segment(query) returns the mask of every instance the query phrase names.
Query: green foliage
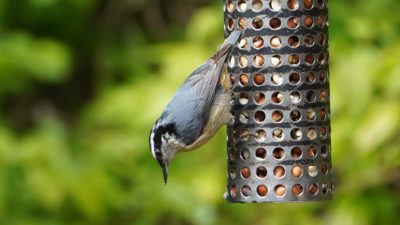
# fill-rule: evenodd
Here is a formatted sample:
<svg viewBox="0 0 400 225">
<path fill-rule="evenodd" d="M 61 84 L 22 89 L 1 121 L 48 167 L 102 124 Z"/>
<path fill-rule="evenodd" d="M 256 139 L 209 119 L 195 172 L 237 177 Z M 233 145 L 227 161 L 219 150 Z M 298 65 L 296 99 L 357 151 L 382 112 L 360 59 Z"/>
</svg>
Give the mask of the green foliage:
<svg viewBox="0 0 400 225">
<path fill-rule="evenodd" d="M 178 156 L 171 166 L 168 187 L 163 185 L 161 171 L 149 153 L 148 138 L 150 128 L 185 77 L 214 51 L 223 36 L 222 6 L 208 1 L 137 1 L 20 0 L 16 1 L 0 1 L 0 224 L 15 225 L 27 225 L 188 224 L 308 224 L 395 224 L 399 221 L 400 199 L 400 86 L 398 80 L 400 73 L 400 17 L 395 12 L 400 11 L 400 3 L 391 0 L 371 1 L 330 1 L 330 36 L 332 127 L 335 194 L 331 201 L 316 203 L 292 204 L 228 204 L 222 197 L 226 180 L 225 133 L 224 129 L 201 150 Z"/>
</svg>

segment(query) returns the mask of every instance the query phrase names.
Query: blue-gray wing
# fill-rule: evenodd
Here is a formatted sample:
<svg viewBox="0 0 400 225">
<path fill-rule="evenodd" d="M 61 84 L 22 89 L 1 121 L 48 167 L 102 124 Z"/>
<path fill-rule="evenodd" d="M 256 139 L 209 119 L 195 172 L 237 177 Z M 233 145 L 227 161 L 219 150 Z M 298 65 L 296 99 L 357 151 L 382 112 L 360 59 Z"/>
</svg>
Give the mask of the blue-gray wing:
<svg viewBox="0 0 400 225">
<path fill-rule="evenodd" d="M 187 78 L 165 110 L 165 113 L 168 112 L 168 117 L 175 122 L 176 128 L 182 136 L 181 139 L 187 144 L 191 144 L 200 136 L 205 125 L 207 123 L 209 112 L 214 100 L 216 92 L 224 66 L 227 57 L 234 43 L 236 43 L 240 35 L 241 34 L 237 32 L 230 35 L 223 45 L 218 49 L 217 53 L 198 68 Z"/>
</svg>

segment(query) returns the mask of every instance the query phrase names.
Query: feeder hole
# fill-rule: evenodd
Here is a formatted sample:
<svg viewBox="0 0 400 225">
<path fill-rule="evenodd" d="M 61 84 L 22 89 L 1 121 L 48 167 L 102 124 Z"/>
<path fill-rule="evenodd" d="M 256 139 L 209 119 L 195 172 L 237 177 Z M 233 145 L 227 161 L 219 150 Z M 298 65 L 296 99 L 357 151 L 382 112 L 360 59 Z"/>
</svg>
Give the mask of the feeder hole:
<svg viewBox="0 0 400 225">
<path fill-rule="evenodd" d="M 263 47 L 264 45 L 264 39 L 262 37 L 258 36 L 256 36 L 253 40 L 253 44 L 254 48 L 259 49 Z"/>
<path fill-rule="evenodd" d="M 308 173 L 310 177 L 316 177 L 318 173 L 317 167 L 314 165 L 310 166 L 308 166 Z"/>
<path fill-rule="evenodd" d="M 260 129 L 261 130 L 257 130 L 256 133 L 256 141 L 261 142 L 265 141 L 266 140 L 266 136 L 267 136 L 265 131 Z"/>
<path fill-rule="evenodd" d="M 268 190 L 266 186 L 264 185 L 259 185 L 257 188 L 257 193 L 260 197 L 264 197 L 268 194 Z"/>
<path fill-rule="evenodd" d="M 254 96 L 254 100 L 256 104 L 260 104 L 259 105 L 264 103 L 265 101 L 265 95 L 263 93 L 259 92 L 257 92 Z"/>
<path fill-rule="evenodd" d="M 250 156 L 250 151 L 246 148 L 245 148 L 241 150 L 241 154 L 240 155 L 242 160 L 248 160 Z"/>
<path fill-rule="evenodd" d="M 316 96 L 314 92 L 315 91 L 308 91 L 306 94 L 306 100 L 311 103 L 312 102 L 314 102 L 316 98 Z"/>
<path fill-rule="evenodd" d="M 283 115 L 282 111 L 277 110 L 273 112 L 272 115 L 272 120 L 275 122 L 281 122 L 283 119 Z"/>
<path fill-rule="evenodd" d="M 294 196 L 300 196 L 303 192 L 303 186 L 300 184 L 296 184 L 292 186 L 292 192 Z"/>
<path fill-rule="evenodd" d="M 313 0 L 304 0 L 304 8 L 307 9 L 311 9 L 313 6 Z"/>
<path fill-rule="evenodd" d="M 307 112 L 307 119 L 310 121 L 314 121 L 316 118 L 316 114 L 314 110 L 312 109 L 308 109 Z"/>
<path fill-rule="evenodd" d="M 325 183 L 322 183 L 322 193 L 325 194 L 328 192 L 328 187 L 327 183 L 323 182 Z"/>
<path fill-rule="evenodd" d="M 276 129 L 274 129 L 272 133 L 273 139 L 277 141 L 282 141 L 284 138 L 284 134 L 282 129 L 278 128 Z"/>
<path fill-rule="evenodd" d="M 299 8 L 299 4 L 297 0 L 289 0 L 288 3 L 288 8 L 291 10 L 297 10 Z"/>
<path fill-rule="evenodd" d="M 236 185 L 232 185 L 230 189 L 230 194 L 232 197 L 236 197 L 237 195 L 237 186 Z"/>
<path fill-rule="evenodd" d="M 324 157 L 324 160 L 327 156 L 327 149 L 326 145 L 322 145 L 324 146 L 321 146 L 321 155 L 323 159 Z"/>
<path fill-rule="evenodd" d="M 320 46 L 323 46 L 325 42 L 324 35 L 323 34 L 319 34 L 317 38 L 317 41 Z"/>
<path fill-rule="evenodd" d="M 316 157 L 317 151 L 316 147 L 312 146 L 310 146 L 307 150 L 307 157 L 311 159 Z"/>
<path fill-rule="evenodd" d="M 263 4 L 261 0 L 253 0 L 252 3 L 252 7 L 253 11 L 257 12 L 261 10 L 263 8 Z"/>
<path fill-rule="evenodd" d="M 245 12 L 247 10 L 247 6 L 245 1 L 244 0 L 240 0 L 238 3 L 238 11 L 243 12 Z"/>
<path fill-rule="evenodd" d="M 279 147 L 277 149 L 276 147 L 273 151 L 273 157 L 278 160 L 282 159 L 284 157 L 285 153 L 284 149 L 283 149 Z"/>
<path fill-rule="evenodd" d="M 291 172 L 294 177 L 299 177 L 301 176 L 303 172 L 303 168 L 301 166 L 297 165 L 296 165 L 292 168 Z"/>
<path fill-rule="evenodd" d="M 323 108 L 321 108 L 320 111 L 320 118 L 321 120 L 325 120 L 326 118 L 326 110 Z"/>
<path fill-rule="evenodd" d="M 323 175 L 327 175 L 328 171 L 328 165 L 324 163 L 325 164 L 322 164 L 321 168 L 321 172 Z"/>
<path fill-rule="evenodd" d="M 247 112 L 246 111 L 242 111 L 240 114 L 240 115 L 239 119 L 242 124 L 247 124 L 249 116 Z"/>
<path fill-rule="evenodd" d="M 277 85 L 282 85 L 283 81 L 282 75 L 280 74 L 275 73 L 275 75 L 274 73 L 271 77 L 271 80 L 273 84 L 279 86 Z"/>
<path fill-rule="evenodd" d="M 296 54 L 291 54 L 290 56 L 289 54 L 288 60 L 289 64 L 293 66 L 295 66 L 299 65 L 300 61 L 300 57 Z"/>
<path fill-rule="evenodd" d="M 280 48 L 282 43 L 281 38 L 277 36 L 273 36 L 270 40 L 270 46 L 273 48 Z"/>
<path fill-rule="evenodd" d="M 228 22 L 228 28 L 231 32 L 233 30 L 234 26 L 234 20 L 233 19 L 229 19 Z"/>
<path fill-rule="evenodd" d="M 232 179 L 236 179 L 236 173 L 234 168 L 232 168 L 229 173 L 230 173 L 231 180 Z"/>
<path fill-rule="evenodd" d="M 296 104 L 300 103 L 301 99 L 300 92 L 296 91 L 294 91 L 290 93 L 289 97 L 292 104 Z"/>
<path fill-rule="evenodd" d="M 279 92 L 275 92 L 274 94 L 273 92 L 271 99 L 273 103 L 278 104 L 282 103 L 283 99 L 283 94 Z"/>
<path fill-rule="evenodd" d="M 269 24 L 270 24 L 271 29 L 279 29 L 281 26 L 281 20 L 278 18 L 276 17 L 271 19 Z"/>
<path fill-rule="evenodd" d="M 302 155 L 302 149 L 299 147 L 294 147 L 293 149 L 292 147 L 291 154 L 292 158 L 295 159 L 299 159 Z"/>
<path fill-rule="evenodd" d="M 297 85 L 300 81 L 301 77 L 300 79 L 300 74 L 295 72 L 293 73 L 291 73 L 289 77 L 289 82 L 294 85 Z"/>
<path fill-rule="evenodd" d="M 262 67 L 264 65 L 265 61 L 264 57 L 261 55 L 256 55 L 253 60 L 253 65 L 258 68 Z"/>
<path fill-rule="evenodd" d="M 302 131 L 300 129 L 296 128 L 295 128 L 291 130 L 291 138 L 294 140 L 301 140 L 302 136 Z"/>
<path fill-rule="evenodd" d="M 263 85 L 265 81 L 265 76 L 262 74 L 256 74 L 254 77 L 254 83 L 257 85 Z"/>
<path fill-rule="evenodd" d="M 247 129 L 243 129 L 242 131 L 241 129 L 241 133 L 240 136 L 243 142 L 244 140 L 245 142 L 249 140 L 250 137 L 249 132 Z"/>
<path fill-rule="evenodd" d="M 309 193 L 313 195 L 316 195 L 318 191 L 318 185 L 316 183 L 312 183 L 311 185 L 310 183 L 309 189 Z"/>
<path fill-rule="evenodd" d="M 240 84 L 243 86 L 247 85 L 249 80 L 248 76 L 246 75 L 248 74 L 242 74 L 241 73 L 240 77 L 239 81 L 240 79 Z"/>
<path fill-rule="evenodd" d="M 245 185 L 244 185 L 241 190 L 242 195 L 245 197 L 247 197 L 251 195 L 251 188 L 249 186 Z"/>
<path fill-rule="evenodd" d="M 294 110 L 290 112 L 290 116 L 292 121 L 297 122 L 301 119 L 301 114 L 299 110 Z"/>
<path fill-rule="evenodd" d="M 267 153 L 265 149 L 263 148 L 257 148 L 255 154 L 256 154 L 256 158 L 259 159 L 265 159 L 267 155 Z"/>
<path fill-rule="evenodd" d="M 308 28 L 311 28 L 313 25 L 313 18 L 310 16 L 306 16 L 304 19 L 304 26 Z"/>
<path fill-rule="evenodd" d="M 282 64 L 282 59 L 280 55 L 273 55 L 271 58 L 271 64 L 275 67 L 281 66 Z"/>
<path fill-rule="evenodd" d="M 320 129 L 320 133 L 321 137 L 326 138 L 327 134 L 327 129 L 325 127 L 321 127 Z"/>
<path fill-rule="evenodd" d="M 321 83 L 325 83 L 326 81 L 326 77 L 327 79 L 326 74 L 323 70 L 320 74 L 319 80 Z"/>
<path fill-rule="evenodd" d="M 324 89 L 323 88 L 320 92 L 320 100 L 323 102 L 327 101 L 328 94 L 326 90 Z"/>
<path fill-rule="evenodd" d="M 258 168 L 257 166 L 256 173 L 257 177 L 260 178 L 265 178 L 267 175 L 267 169 L 265 167 L 261 166 L 259 166 Z"/>
<path fill-rule="evenodd" d="M 234 10 L 234 6 L 235 8 L 233 1 L 231 0 L 229 0 L 227 4 L 227 6 L 228 12 L 232 13 Z"/>
<path fill-rule="evenodd" d="M 316 23 L 318 27 L 323 28 L 324 24 L 324 20 L 325 20 L 324 16 L 320 16 L 317 18 L 317 22 Z"/>
<path fill-rule="evenodd" d="M 243 55 L 239 57 L 239 66 L 242 68 L 247 67 L 248 63 L 248 61 L 246 57 L 246 56 Z"/>
<path fill-rule="evenodd" d="M 311 129 L 308 129 L 307 133 L 307 137 L 311 140 L 315 140 L 317 137 L 317 131 L 313 128 L 309 128 Z"/>
<path fill-rule="evenodd" d="M 314 37 L 311 35 L 307 35 L 304 40 L 305 45 L 308 47 L 312 47 L 314 44 Z"/>
<path fill-rule="evenodd" d="M 312 54 L 307 54 L 305 58 L 305 61 L 307 65 L 312 66 L 310 65 L 314 64 L 314 60 L 315 62 L 314 57 Z"/>
<path fill-rule="evenodd" d="M 247 28 L 247 22 L 245 18 L 239 18 L 238 24 L 240 29 L 242 29 L 243 30 Z"/>
<path fill-rule="evenodd" d="M 240 104 L 245 105 L 248 103 L 249 99 L 249 95 L 246 93 L 244 92 L 240 94 L 239 100 Z"/>
<path fill-rule="evenodd" d="M 264 112 L 262 111 L 257 111 L 255 114 L 255 120 L 256 122 L 261 123 L 265 121 L 266 116 Z"/>
<path fill-rule="evenodd" d="M 239 48 L 243 49 L 246 48 L 247 48 L 247 42 L 246 38 L 241 38 L 239 42 Z"/>
<path fill-rule="evenodd" d="M 299 24 L 299 19 L 295 17 L 290 17 L 287 22 L 287 24 L 290 29 L 294 29 L 298 28 Z"/>
<path fill-rule="evenodd" d="M 274 168 L 273 172 L 275 177 L 280 178 L 281 178 L 285 175 L 285 171 L 284 167 L 280 166 L 278 166 Z"/>
<path fill-rule="evenodd" d="M 283 197 L 286 193 L 286 189 L 285 186 L 284 186 L 280 184 L 280 185 L 275 186 L 274 190 L 275 194 L 279 197 Z"/>
<path fill-rule="evenodd" d="M 263 20 L 260 18 L 255 18 L 254 20 L 253 18 L 252 24 L 254 29 L 258 30 L 262 28 L 264 23 L 263 24 Z"/>
<path fill-rule="evenodd" d="M 269 6 L 272 11 L 279 11 L 281 8 L 281 1 L 279 0 L 270 0 Z"/>
<path fill-rule="evenodd" d="M 316 78 L 314 73 L 313 72 L 309 72 L 306 77 L 306 81 L 308 84 L 312 84 L 315 83 Z"/>
<path fill-rule="evenodd" d="M 250 171 L 249 167 L 242 167 L 241 170 L 241 175 L 243 178 L 247 178 L 250 177 Z"/>
<path fill-rule="evenodd" d="M 288 43 L 290 47 L 295 48 L 297 48 L 299 45 L 300 41 L 298 36 L 290 36 L 288 39 Z"/>
<path fill-rule="evenodd" d="M 325 58 L 323 53 L 321 53 L 318 58 L 318 61 L 320 65 L 324 65 L 325 63 Z"/>
</svg>

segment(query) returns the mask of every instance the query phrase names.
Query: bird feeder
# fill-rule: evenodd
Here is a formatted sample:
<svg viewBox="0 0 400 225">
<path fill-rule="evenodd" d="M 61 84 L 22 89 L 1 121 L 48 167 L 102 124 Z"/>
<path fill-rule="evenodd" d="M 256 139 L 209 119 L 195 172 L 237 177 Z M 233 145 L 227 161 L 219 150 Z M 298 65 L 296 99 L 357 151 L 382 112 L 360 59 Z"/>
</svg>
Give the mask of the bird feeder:
<svg viewBox="0 0 400 225">
<path fill-rule="evenodd" d="M 234 48 L 227 62 L 233 90 L 231 105 L 234 119 L 228 127 L 228 138 L 227 143 L 228 163 L 227 200 L 231 202 L 296 202 L 326 200 L 332 197 L 331 137 L 330 120 L 329 64 L 328 43 L 328 15 L 327 0 L 224 0 L 225 36 L 235 29 L 242 29 L 244 34 Z"/>
</svg>

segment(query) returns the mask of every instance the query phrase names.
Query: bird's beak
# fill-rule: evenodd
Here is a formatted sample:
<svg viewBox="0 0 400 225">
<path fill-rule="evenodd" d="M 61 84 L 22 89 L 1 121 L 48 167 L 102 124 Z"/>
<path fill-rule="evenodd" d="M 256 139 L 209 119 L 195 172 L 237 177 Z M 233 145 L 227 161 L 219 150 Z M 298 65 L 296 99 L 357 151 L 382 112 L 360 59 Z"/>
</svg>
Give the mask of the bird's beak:
<svg viewBox="0 0 400 225">
<path fill-rule="evenodd" d="M 164 181 L 165 185 L 167 184 L 168 176 L 168 163 L 166 163 L 164 162 L 162 166 L 163 174 Z"/>
</svg>

